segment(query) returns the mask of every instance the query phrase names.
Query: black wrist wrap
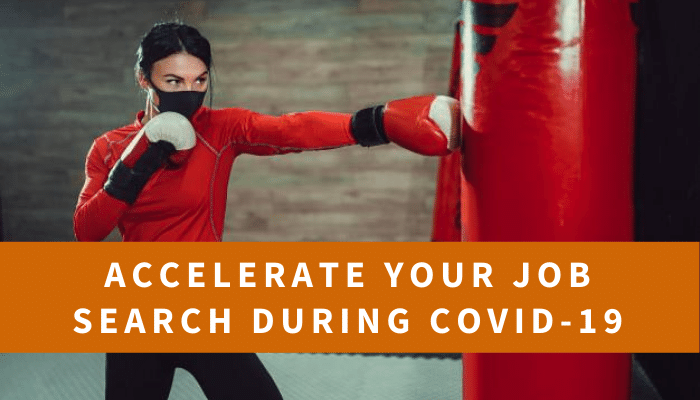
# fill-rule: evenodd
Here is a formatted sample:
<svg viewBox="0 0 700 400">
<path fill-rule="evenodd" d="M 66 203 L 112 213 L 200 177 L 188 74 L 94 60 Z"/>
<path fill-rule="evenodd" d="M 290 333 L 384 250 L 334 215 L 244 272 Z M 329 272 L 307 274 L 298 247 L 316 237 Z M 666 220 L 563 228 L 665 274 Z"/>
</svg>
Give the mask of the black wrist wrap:
<svg viewBox="0 0 700 400">
<path fill-rule="evenodd" d="M 367 147 L 390 143 L 384 130 L 383 117 L 384 106 L 381 105 L 360 110 L 353 115 L 351 122 L 351 132 L 358 144 Z"/>
<path fill-rule="evenodd" d="M 143 155 L 138 159 L 133 168 L 126 167 L 120 159 L 112 169 L 104 186 L 104 190 L 113 197 L 133 205 L 141 191 L 155 171 L 157 171 L 165 162 L 170 154 L 175 153 L 175 148 L 171 143 L 164 141 L 159 141 L 150 145 Z"/>
</svg>

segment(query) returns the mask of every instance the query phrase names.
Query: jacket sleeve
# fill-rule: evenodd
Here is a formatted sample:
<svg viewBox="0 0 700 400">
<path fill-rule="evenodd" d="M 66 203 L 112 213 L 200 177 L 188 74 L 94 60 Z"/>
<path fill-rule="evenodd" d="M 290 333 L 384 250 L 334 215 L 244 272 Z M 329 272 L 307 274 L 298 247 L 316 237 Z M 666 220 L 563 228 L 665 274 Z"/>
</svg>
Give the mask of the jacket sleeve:
<svg viewBox="0 0 700 400">
<path fill-rule="evenodd" d="M 86 158 L 85 177 L 85 183 L 79 195 L 74 217 L 74 233 L 77 241 L 99 241 L 105 238 L 114 229 L 123 213 L 129 208 L 128 204 L 109 195 L 103 190 L 103 186 L 108 176 L 110 169 L 105 163 L 105 159 L 98 145 L 97 139 L 93 144 Z"/>
<path fill-rule="evenodd" d="M 357 144 L 350 131 L 351 114 L 310 111 L 277 116 L 273 116 L 250 112 L 245 118 L 241 131 L 234 136 L 233 140 L 239 152 L 257 155 L 271 155 L 310 150 L 322 150 Z"/>
</svg>

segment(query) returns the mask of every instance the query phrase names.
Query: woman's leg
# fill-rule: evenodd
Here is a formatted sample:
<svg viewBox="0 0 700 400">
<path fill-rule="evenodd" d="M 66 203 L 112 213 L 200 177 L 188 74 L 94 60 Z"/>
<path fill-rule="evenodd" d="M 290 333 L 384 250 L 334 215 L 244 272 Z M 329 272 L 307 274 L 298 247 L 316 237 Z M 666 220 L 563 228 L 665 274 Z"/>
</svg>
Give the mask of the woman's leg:
<svg viewBox="0 0 700 400">
<path fill-rule="evenodd" d="M 196 378 L 208 400 L 246 400 L 250 399 L 271 400 L 282 400 L 281 394 L 271 377 L 256 354 L 242 353 L 209 353 L 205 354 L 178 354 L 177 366 L 186 369 Z"/>
<path fill-rule="evenodd" d="M 171 355 L 155 353 L 148 354 L 132 353 L 107 353 L 106 358 L 106 400 L 167 400 L 173 380 L 175 366 Z"/>
</svg>

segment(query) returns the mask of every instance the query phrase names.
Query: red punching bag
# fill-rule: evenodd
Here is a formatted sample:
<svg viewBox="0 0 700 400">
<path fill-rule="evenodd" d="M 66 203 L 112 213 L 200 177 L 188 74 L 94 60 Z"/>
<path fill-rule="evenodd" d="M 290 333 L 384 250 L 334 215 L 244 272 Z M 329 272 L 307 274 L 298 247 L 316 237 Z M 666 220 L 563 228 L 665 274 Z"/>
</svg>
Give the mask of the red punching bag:
<svg viewBox="0 0 700 400">
<path fill-rule="evenodd" d="M 474 241 L 629 241 L 633 240 L 632 165 L 634 90 L 636 60 L 635 29 L 630 12 L 630 0 L 463 0 L 462 104 L 466 125 L 462 155 L 463 189 L 461 193 L 463 240 Z M 586 399 L 621 400 L 629 397 L 630 355 L 624 354 L 464 354 L 464 398 L 477 400 L 508 399 Z"/>
</svg>

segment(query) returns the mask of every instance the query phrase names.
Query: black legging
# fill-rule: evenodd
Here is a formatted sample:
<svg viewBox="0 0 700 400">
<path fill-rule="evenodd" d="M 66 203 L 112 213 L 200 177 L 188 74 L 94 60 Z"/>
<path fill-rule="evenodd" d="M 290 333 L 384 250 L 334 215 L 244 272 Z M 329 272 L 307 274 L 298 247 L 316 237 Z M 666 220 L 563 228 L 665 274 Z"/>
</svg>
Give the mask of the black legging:
<svg viewBox="0 0 700 400">
<path fill-rule="evenodd" d="M 187 370 L 195 377 L 208 400 L 250 399 L 281 400 L 282 396 L 271 377 L 256 354 L 240 353 L 115 353 L 108 353 L 106 359 L 106 400 L 167 400 L 174 376 L 175 368 L 179 367 Z"/>
</svg>

